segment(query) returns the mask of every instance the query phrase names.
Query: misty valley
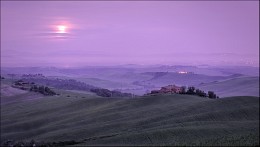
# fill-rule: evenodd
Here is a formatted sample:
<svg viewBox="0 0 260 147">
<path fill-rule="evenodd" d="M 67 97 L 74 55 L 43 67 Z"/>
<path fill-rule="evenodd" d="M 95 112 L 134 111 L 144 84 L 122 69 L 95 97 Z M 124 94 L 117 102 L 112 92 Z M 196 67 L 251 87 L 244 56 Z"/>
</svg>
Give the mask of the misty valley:
<svg viewBox="0 0 260 147">
<path fill-rule="evenodd" d="M 185 66 L 155 65 L 151 66 L 137 65 L 124 65 L 120 66 L 89 66 L 77 68 L 37 67 L 1 68 L 1 145 L 7 146 L 14 145 L 19 146 L 23 145 L 28 146 L 76 146 L 99 145 L 188 145 L 259 145 L 259 67 L 240 66 L 228 67 L 206 66 Z"/>
</svg>

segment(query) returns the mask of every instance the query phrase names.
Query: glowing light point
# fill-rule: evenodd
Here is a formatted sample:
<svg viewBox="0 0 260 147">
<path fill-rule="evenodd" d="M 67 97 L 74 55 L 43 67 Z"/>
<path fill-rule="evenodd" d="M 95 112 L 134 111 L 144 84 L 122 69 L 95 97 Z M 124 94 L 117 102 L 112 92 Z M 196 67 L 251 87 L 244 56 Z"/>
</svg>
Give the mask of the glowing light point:
<svg viewBox="0 0 260 147">
<path fill-rule="evenodd" d="M 63 25 L 59 25 L 58 27 L 57 25 L 57 31 L 58 29 L 57 33 L 66 33 L 67 27 Z"/>
<path fill-rule="evenodd" d="M 189 72 L 184 71 L 180 71 L 177 73 L 182 74 L 187 74 Z"/>
</svg>

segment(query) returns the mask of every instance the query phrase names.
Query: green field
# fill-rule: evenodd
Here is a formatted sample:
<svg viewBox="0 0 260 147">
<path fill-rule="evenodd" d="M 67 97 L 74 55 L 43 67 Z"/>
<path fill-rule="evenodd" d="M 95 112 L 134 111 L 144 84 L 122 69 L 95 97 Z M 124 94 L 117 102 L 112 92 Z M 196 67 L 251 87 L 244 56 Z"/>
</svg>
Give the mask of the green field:
<svg viewBox="0 0 260 147">
<path fill-rule="evenodd" d="M 27 99 L 25 98 L 35 96 L 35 93 L 28 92 L 17 95 L 17 99 L 1 104 L 1 141 L 10 139 L 18 141 L 29 141 L 33 139 L 37 141 L 52 142 L 74 140 L 80 142 L 78 145 L 259 145 L 259 97 L 232 97 L 221 99 L 211 99 L 194 96 L 182 95 L 166 95 L 146 96 L 134 98 L 104 98 L 84 93 L 78 93 L 70 91 L 59 91 L 60 96 L 40 96 L 36 99 Z M 1 96 L 2 102 L 12 97 L 9 96 Z"/>
</svg>

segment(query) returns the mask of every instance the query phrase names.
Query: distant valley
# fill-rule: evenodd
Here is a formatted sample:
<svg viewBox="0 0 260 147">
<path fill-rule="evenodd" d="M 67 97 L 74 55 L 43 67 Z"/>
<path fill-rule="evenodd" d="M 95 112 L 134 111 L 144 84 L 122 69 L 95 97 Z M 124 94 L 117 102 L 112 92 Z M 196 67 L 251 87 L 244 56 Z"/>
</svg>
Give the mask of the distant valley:
<svg viewBox="0 0 260 147">
<path fill-rule="evenodd" d="M 62 68 L 50 67 L 4 68 L 2 70 L 2 75 L 11 78 L 18 78 L 24 74 L 42 74 L 49 79 L 72 79 L 92 86 L 129 93 L 132 93 L 136 95 L 142 95 L 152 90 L 157 89 L 163 86 L 174 84 L 180 86 L 187 86 L 204 87 L 208 84 L 212 86 L 202 89 L 216 91 L 222 96 L 232 96 L 224 91 L 228 89 L 224 88 L 220 88 L 215 84 L 211 83 L 221 82 L 223 86 L 227 83 L 230 91 L 233 91 L 231 95 L 238 96 L 243 96 L 242 91 L 246 91 L 244 87 L 252 86 L 253 90 L 246 92 L 253 96 L 259 96 L 259 85 L 256 79 L 251 81 L 250 85 L 247 85 L 248 81 L 242 85 L 237 86 L 235 80 L 231 79 L 237 79 L 236 81 L 241 78 L 241 81 L 259 77 L 259 68 L 255 67 L 247 67 L 243 66 L 239 67 L 215 67 L 205 66 L 201 67 L 191 66 L 167 66 L 163 65 L 153 66 L 128 65 L 124 66 L 93 66 L 78 68 Z M 233 81 L 235 86 L 231 86 Z"/>
</svg>

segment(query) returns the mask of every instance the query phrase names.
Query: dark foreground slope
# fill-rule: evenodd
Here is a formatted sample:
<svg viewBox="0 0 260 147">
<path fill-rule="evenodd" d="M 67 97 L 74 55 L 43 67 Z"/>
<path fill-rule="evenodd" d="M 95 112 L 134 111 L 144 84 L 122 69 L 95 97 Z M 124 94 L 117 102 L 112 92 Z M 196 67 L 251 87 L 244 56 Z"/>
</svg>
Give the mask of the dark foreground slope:
<svg viewBox="0 0 260 147">
<path fill-rule="evenodd" d="M 78 145 L 175 145 L 259 145 L 259 97 L 231 97 L 223 99 L 209 99 L 195 96 L 179 95 L 150 96 L 131 99 L 113 98 L 102 98 L 94 96 L 79 96 L 71 94 L 67 97 L 68 93 L 65 95 L 47 97 L 25 101 L 19 101 L 11 103 L 2 104 L 1 113 L 1 140 L 3 141 L 8 139 L 28 141 L 32 139 L 36 141 L 43 141 L 47 142 L 73 140 L 80 142 Z"/>
</svg>

